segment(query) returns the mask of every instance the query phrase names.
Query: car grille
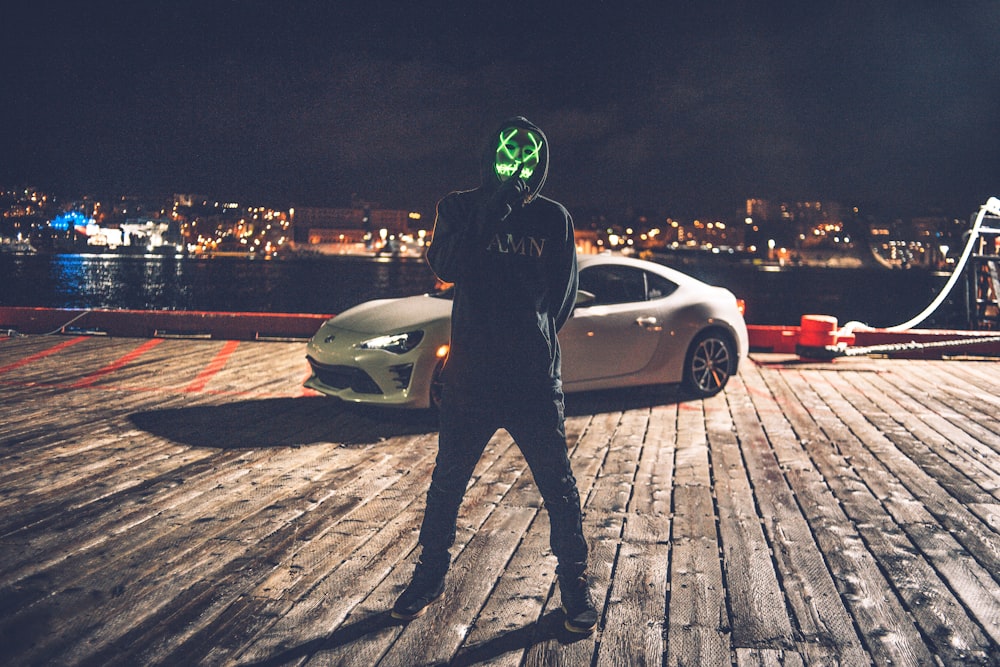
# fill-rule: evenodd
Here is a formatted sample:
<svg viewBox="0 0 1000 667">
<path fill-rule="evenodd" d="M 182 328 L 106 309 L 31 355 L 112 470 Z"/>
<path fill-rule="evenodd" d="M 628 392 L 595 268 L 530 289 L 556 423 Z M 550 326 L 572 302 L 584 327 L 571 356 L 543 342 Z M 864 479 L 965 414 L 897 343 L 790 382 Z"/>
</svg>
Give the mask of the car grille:
<svg viewBox="0 0 1000 667">
<path fill-rule="evenodd" d="M 397 388 L 401 390 L 408 389 L 412 375 L 413 367 L 413 363 L 406 364 L 391 366 L 389 369 L 392 375 Z"/>
<path fill-rule="evenodd" d="M 357 393 L 366 394 L 382 394 L 381 389 L 367 373 L 356 367 L 337 365 L 327 365 L 321 364 L 312 358 L 307 356 L 309 362 L 315 375 L 323 384 L 336 389 L 350 388 Z"/>
</svg>

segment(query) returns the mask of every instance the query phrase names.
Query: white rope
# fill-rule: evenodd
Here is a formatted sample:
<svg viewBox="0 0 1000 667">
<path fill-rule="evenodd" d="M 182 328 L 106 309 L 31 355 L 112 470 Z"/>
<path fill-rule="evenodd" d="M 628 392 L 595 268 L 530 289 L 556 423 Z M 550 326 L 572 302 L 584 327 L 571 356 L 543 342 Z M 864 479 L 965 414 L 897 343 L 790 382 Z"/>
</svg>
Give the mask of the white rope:
<svg viewBox="0 0 1000 667">
<path fill-rule="evenodd" d="M 955 284 L 961 277 L 966 264 L 978 239 L 983 220 L 987 213 L 1000 218 L 1000 199 L 991 196 L 980 208 L 972 228 L 966 245 L 960 258 L 947 282 L 935 299 L 920 313 L 908 321 L 885 329 L 886 331 L 895 332 L 907 331 L 919 325 L 937 309 L 951 291 Z M 840 332 L 842 334 L 848 334 L 856 330 L 870 329 L 868 325 L 853 320 L 844 325 Z"/>
</svg>

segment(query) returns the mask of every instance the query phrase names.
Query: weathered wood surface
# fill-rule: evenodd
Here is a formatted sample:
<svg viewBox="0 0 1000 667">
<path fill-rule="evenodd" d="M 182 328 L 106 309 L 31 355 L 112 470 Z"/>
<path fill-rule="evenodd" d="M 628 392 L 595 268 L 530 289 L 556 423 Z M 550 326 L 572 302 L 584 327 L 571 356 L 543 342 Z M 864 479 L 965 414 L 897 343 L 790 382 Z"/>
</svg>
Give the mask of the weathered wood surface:
<svg viewBox="0 0 1000 667">
<path fill-rule="evenodd" d="M 467 493 L 445 598 L 408 626 L 392 621 L 386 612 L 412 572 L 419 523 L 436 447 L 435 422 L 429 415 L 350 408 L 302 390 L 306 369 L 303 344 L 180 340 L 35 336 L 0 340 L 0 663 L 14 665 L 869 665 L 1000 664 L 1000 367 L 996 361 L 906 361 L 846 358 L 822 365 L 766 355 L 746 364 L 721 396 L 685 402 L 670 388 L 573 396 L 568 401 L 569 446 L 584 503 L 596 601 L 602 610 L 601 629 L 590 638 L 573 638 L 563 631 L 545 512 L 518 450 L 503 430 L 493 437 Z"/>
</svg>

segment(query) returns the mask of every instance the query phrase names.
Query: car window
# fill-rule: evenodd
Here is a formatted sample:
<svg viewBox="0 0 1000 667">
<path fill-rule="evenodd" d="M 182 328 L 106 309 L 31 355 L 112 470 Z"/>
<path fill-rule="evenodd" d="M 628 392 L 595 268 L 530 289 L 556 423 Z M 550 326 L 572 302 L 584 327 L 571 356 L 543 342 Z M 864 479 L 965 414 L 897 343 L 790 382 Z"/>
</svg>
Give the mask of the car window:
<svg viewBox="0 0 1000 667">
<path fill-rule="evenodd" d="M 646 300 L 646 289 L 644 271 L 629 267 L 603 265 L 585 269 L 580 272 L 579 283 L 580 289 L 593 294 L 595 298 L 589 305 L 603 305 L 642 301 Z"/>
<path fill-rule="evenodd" d="M 654 273 L 646 272 L 647 286 L 647 294 L 649 300 L 659 299 L 670 295 L 678 288 L 677 284 Z"/>
<path fill-rule="evenodd" d="M 678 285 L 662 276 L 631 267 L 602 265 L 584 269 L 580 272 L 579 289 L 594 294 L 594 299 L 586 305 L 603 305 L 645 301 L 666 297 L 677 289 Z"/>
</svg>

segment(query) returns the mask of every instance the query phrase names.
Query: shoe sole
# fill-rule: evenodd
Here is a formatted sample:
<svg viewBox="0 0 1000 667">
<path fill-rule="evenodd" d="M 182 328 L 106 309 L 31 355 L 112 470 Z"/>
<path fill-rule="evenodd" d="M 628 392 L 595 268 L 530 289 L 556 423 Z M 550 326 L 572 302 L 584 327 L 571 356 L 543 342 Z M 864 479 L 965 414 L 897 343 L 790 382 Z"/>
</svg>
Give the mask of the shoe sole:
<svg viewBox="0 0 1000 667">
<path fill-rule="evenodd" d="M 429 606 L 443 597 L 443 592 L 442 594 L 428 601 L 426 605 L 422 607 L 416 612 L 412 614 L 405 614 L 392 610 L 390 615 L 393 619 L 407 621 L 415 619 L 425 614 Z"/>
<path fill-rule="evenodd" d="M 568 631 L 575 634 L 588 635 L 593 633 L 597 626 L 597 622 L 588 627 L 573 625 L 568 619 L 564 621 L 564 628 Z M 561 607 L 564 614 L 569 614 L 565 607 Z"/>
<path fill-rule="evenodd" d="M 593 633 L 596 628 L 596 624 L 587 628 L 570 624 L 569 621 L 564 621 L 564 628 L 570 632 L 576 634 L 585 635 L 589 635 Z"/>
</svg>

